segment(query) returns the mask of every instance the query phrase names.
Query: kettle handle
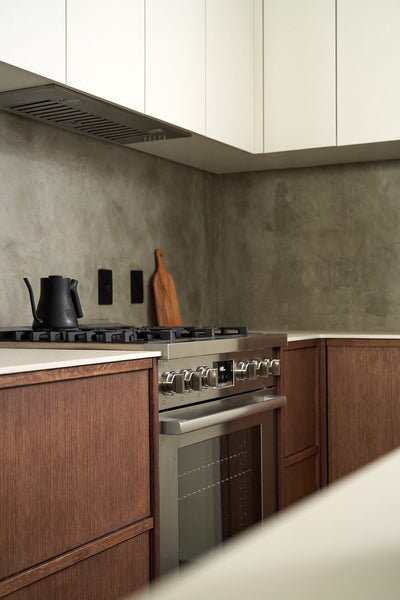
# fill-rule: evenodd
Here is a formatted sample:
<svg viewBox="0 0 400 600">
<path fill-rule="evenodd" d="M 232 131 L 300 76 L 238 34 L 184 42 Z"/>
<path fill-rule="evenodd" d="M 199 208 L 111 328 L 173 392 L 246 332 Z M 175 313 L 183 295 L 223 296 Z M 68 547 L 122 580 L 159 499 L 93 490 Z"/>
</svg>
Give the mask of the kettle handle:
<svg viewBox="0 0 400 600">
<path fill-rule="evenodd" d="M 70 288 L 72 298 L 76 314 L 76 317 L 79 318 L 83 317 L 83 313 L 79 297 L 77 290 L 78 280 L 74 279 L 71 279 Z"/>
<path fill-rule="evenodd" d="M 41 325 L 44 323 L 43 319 L 40 319 L 37 314 L 35 304 L 33 291 L 29 280 L 26 276 L 23 279 L 28 289 L 31 305 L 32 313 L 34 320 L 34 324 L 36 321 L 37 325 Z"/>
</svg>

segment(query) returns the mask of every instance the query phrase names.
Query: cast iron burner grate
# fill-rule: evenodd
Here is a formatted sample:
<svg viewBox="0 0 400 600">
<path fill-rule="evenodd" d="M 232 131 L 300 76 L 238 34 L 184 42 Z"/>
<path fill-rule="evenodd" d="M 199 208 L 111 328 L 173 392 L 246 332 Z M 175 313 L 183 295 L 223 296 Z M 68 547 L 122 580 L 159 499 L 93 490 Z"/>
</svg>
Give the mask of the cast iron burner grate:
<svg viewBox="0 0 400 600">
<path fill-rule="evenodd" d="M 209 340 L 226 337 L 245 336 L 249 333 L 247 327 L 165 327 L 161 326 L 145 327 L 124 326 L 119 328 L 109 327 L 82 327 L 78 329 L 54 331 L 25 329 L 18 330 L 0 331 L 0 341 L 60 342 L 75 343 L 98 343 L 111 344 L 116 343 L 129 344 L 149 342 L 167 342 L 171 343 L 204 340 Z"/>
</svg>

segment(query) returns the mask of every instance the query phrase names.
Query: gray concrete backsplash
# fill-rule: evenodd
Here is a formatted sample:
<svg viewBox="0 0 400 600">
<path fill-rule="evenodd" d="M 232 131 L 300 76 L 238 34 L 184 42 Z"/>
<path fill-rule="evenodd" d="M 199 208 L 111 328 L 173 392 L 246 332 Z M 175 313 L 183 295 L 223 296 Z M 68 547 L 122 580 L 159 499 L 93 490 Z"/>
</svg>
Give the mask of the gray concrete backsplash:
<svg viewBox="0 0 400 600">
<path fill-rule="evenodd" d="M 218 221 L 215 225 L 215 233 L 225 230 L 225 236 L 214 235 L 216 256 L 223 257 L 219 264 L 219 275 L 217 279 L 218 317 L 248 324 L 251 329 L 400 332 L 400 161 L 383 162 L 231 175 L 218 178 L 218 190 L 214 189 L 219 199 Z"/>
<path fill-rule="evenodd" d="M 40 278 L 55 274 L 76 278 L 85 317 L 80 322 L 122 322 L 140 325 L 156 323 L 150 282 L 155 269 L 154 249 L 162 248 L 168 270 L 175 279 L 184 324 L 246 324 L 253 330 L 337 330 L 400 332 L 400 161 L 396 161 L 217 176 L 128 149 L 50 127 L 0 112 L 0 187 L 1 193 L 0 250 L 0 326 L 31 324 L 28 292 L 21 278 L 28 276 L 38 297 Z M 114 301 L 112 306 L 97 305 L 97 269 L 113 269 Z M 144 271 L 145 304 L 130 304 L 130 273 L 132 269 Z"/>
<path fill-rule="evenodd" d="M 82 322 L 121 322 L 139 325 L 156 324 L 151 282 L 155 268 L 154 249 L 163 249 L 167 269 L 175 279 L 184 323 L 196 323 L 213 321 L 213 308 L 209 302 L 206 284 L 208 279 L 207 234 L 204 211 L 210 191 L 211 175 L 136 151 L 36 123 L 27 119 L 0 112 L 0 180 L 1 208 L 0 233 L 0 326 L 32 324 L 28 293 L 22 277 L 29 276 L 37 299 L 39 294 L 40 278 L 55 274 L 78 279 L 78 289 L 84 314 Z M 113 305 L 98 306 L 97 273 L 99 268 L 113 269 Z M 144 304 L 130 304 L 130 270 L 144 270 Z"/>
</svg>

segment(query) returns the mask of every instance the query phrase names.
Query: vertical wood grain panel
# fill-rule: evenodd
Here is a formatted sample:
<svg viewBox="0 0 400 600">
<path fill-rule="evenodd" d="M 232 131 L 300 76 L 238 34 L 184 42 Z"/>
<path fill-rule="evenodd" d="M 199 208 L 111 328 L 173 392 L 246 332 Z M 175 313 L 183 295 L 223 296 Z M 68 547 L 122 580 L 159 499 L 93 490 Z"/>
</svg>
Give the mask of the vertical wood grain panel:
<svg viewBox="0 0 400 600">
<path fill-rule="evenodd" d="M 287 506 L 310 494 L 319 488 L 321 483 L 325 483 L 326 477 L 320 478 L 324 468 L 321 465 L 321 454 L 325 459 L 326 451 L 320 452 L 320 444 L 326 442 L 325 427 L 325 414 L 324 405 L 325 397 L 320 393 L 323 387 L 320 380 L 321 370 L 321 364 L 324 360 L 325 345 L 319 340 L 305 340 L 291 343 L 281 351 L 282 366 L 281 371 L 281 390 L 287 397 L 287 403 L 283 411 L 284 429 L 284 442 L 285 466 L 283 474 L 283 505 Z"/>
<path fill-rule="evenodd" d="M 328 411 L 328 446 L 329 480 L 331 482 L 363 466 L 400 445 L 400 347 L 366 346 L 327 347 Z"/>
<path fill-rule="evenodd" d="M 116 600 L 136 591 L 148 583 L 149 579 L 149 534 L 145 533 L 59 572 L 22 589 L 8 596 L 7 600 Z"/>
<path fill-rule="evenodd" d="M 282 379 L 282 389 L 287 398 L 287 403 L 284 409 L 284 429 L 285 433 L 284 452 L 285 457 L 301 451 L 318 443 L 318 430 L 317 426 L 318 408 L 317 385 L 316 379 L 318 374 L 317 365 L 318 352 L 314 341 L 311 346 L 298 347 L 289 345 L 283 352 Z"/>
<path fill-rule="evenodd" d="M 131 523 L 150 514 L 149 386 L 147 370 L 98 377 L 0 390 L 0 418 L 2 426 L 0 441 L 0 541 L 1 547 L 0 578 L 28 567 Z"/>
<path fill-rule="evenodd" d="M 284 499 L 286 507 L 300 500 L 306 496 L 314 492 L 318 489 L 318 482 L 317 478 L 318 470 L 317 464 L 318 460 L 317 455 L 315 455 L 285 468 L 284 473 Z"/>
<path fill-rule="evenodd" d="M 160 573 L 160 506 L 159 483 L 159 416 L 158 393 L 158 361 L 154 358 L 152 362 L 152 366 L 151 377 L 149 381 L 150 415 L 151 419 L 149 424 L 150 430 L 150 460 L 151 468 L 150 472 L 151 496 L 151 514 L 154 520 L 154 525 L 150 535 L 150 546 L 151 568 L 150 574 L 152 579 L 157 578 Z"/>
<path fill-rule="evenodd" d="M 317 346 L 318 350 L 318 388 L 319 416 L 319 450 L 320 454 L 319 461 L 319 484 L 321 487 L 327 485 L 328 481 L 328 452 L 327 429 L 327 385 L 326 364 L 327 360 L 326 343 L 326 339 L 320 339 Z"/>
</svg>

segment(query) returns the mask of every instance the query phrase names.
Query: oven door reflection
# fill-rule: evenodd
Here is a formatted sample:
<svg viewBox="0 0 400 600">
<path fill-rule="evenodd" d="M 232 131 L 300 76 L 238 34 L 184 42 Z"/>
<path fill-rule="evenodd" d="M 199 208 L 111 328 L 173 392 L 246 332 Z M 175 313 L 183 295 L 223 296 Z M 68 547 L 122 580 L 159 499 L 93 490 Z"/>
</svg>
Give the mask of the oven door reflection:
<svg viewBox="0 0 400 600">
<path fill-rule="evenodd" d="M 165 417 L 167 425 L 175 434 L 160 434 L 160 513 L 161 573 L 192 562 L 205 553 L 277 511 L 278 507 L 278 449 L 280 437 L 280 401 L 271 397 L 270 403 L 264 402 L 266 410 L 217 424 L 178 434 L 170 420 L 175 411 L 168 411 Z M 188 427 L 188 420 L 182 419 L 182 428 Z"/>
<path fill-rule="evenodd" d="M 180 565 L 193 561 L 196 557 L 213 548 L 237 533 L 260 521 L 262 517 L 261 464 L 261 444 L 260 425 L 180 448 L 178 452 L 178 505 L 179 539 L 179 561 Z"/>
</svg>

